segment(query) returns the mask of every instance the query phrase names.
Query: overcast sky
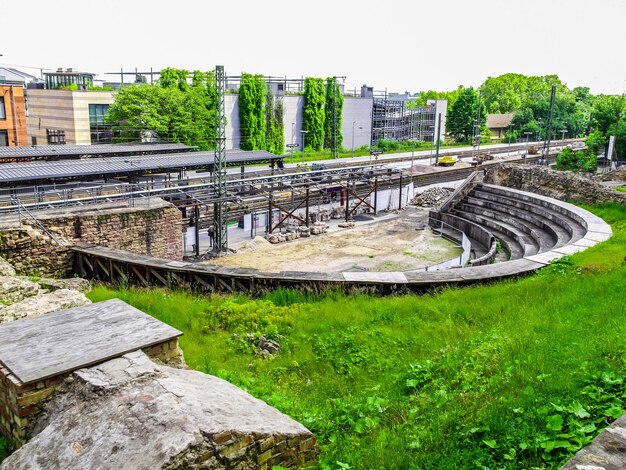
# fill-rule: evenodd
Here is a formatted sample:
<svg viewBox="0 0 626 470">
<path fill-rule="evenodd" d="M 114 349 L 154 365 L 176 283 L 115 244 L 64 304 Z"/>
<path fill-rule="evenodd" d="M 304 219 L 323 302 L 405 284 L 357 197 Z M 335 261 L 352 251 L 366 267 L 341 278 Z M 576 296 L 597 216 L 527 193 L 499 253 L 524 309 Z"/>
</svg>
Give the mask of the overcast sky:
<svg viewBox="0 0 626 470">
<path fill-rule="evenodd" d="M 242 71 L 277 76 L 346 76 L 346 87 L 353 88 L 365 84 L 390 91 L 449 90 L 461 85 L 478 86 L 488 77 L 510 72 L 532 75 L 557 74 L 569 87 L 590 86 L 592 93 L 622 94 L 626 89 L 626 0 L 407 0 L 403 1 L 341 0 L 245 0 L 217 1 L 107 0 L 65 3 L 46 0 L 28 0 L 15 5 L 0 16 L 0 65 L 21 65 L 23 70 L 39 76 L 39 71 L 22 66 L 50 68 L 71 67 L 100 74 L 133 68 L 158 70 L 167 66 L 190 69 L 210 70 L 222 63 L 228 75 L 239 75 Z"/>
</svg>

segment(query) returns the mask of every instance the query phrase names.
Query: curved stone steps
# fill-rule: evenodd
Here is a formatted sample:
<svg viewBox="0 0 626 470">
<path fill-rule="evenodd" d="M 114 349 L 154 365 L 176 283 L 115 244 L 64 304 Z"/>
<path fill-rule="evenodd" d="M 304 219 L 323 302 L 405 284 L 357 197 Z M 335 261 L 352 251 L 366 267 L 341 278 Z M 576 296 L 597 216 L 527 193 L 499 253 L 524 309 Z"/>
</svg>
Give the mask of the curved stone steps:
<svg viewBox="0 0 626 470">
<path fill-rule="evenodd" d="M 518 231 L 526 236 L 525 242 L 528 243 L 529 241 L 538 248 L 533 254 L 551 249 L 555 245 L 556 238 L 539 226 L 520 218 L 515 217 L 508 213 L 485 208 L 462 202 L 456 207 L 460 210 L 466 213 L 471 213 L 490 218 L 514 228 Z"/>
<path fill-rule="evenodd" d="M 570 233 L 571 237 L 567 244 L 572 243 L 584 237 L 587 231 L 584 220 L 575 213 L 569 210 L 563 205 L 555 205 L 542 196 L 526 193 L 508 188 L 504 188 L 492 185 L 483 185 L 478 186 L 475 190 L 475 194 L 477 197 L 489 199 L 495 202 L 514 206 L 519 209 L 528 211 L 534 214 L 541 215 L 551 220 L 562 227 Z"/>
<path fill-rule="evenodd" d="M 463 211 L 454 208 L 451 212 L 459 217 L 464 218 L 480 225 L 488 229 L 496 238 L 500 240 L 502 246 L 509 254 L 509 260 L 521 259 L 525 256 L 538 253 L 536 245 L 527 242 L 526 235 L 520 232 L 515 228 L 485 216 Z"/>
<path fill-rule="evenodd" d="M 473 196 L 468 196 L 465 203 L 475 206 L 483 207 L 483 208 L 513 215 L 517 218 L 525 221 L 525 223 L 531 224 L 548 235 L 552 240 L 551 248 L 563 246 L 568 243 L 571 238 L 571 233 L 559 224 L 548 218 L 542 215 L 536 214 L 526 210 L 521 210 L 516 207 Z"/>
</svg>

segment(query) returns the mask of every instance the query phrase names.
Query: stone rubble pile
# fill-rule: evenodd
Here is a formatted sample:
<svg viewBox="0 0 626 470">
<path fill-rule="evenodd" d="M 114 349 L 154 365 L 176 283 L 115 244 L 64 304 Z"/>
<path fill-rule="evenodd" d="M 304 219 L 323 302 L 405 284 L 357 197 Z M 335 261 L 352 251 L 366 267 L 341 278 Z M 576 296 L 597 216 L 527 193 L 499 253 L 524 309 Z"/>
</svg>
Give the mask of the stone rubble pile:
<svg viewBox="0 0 626 470">
<path fill-rule="evenodd" d="M 303 238 L 308 237 L 311 235 L 317 235 L 328 232 L 328 224 L 321 222 L 315 222 L 309 227 L 304 226 L 289 230 L 285 233 L 277 233 L 267 234 L 265 237 L 269 243 L 274 244 L 290 241 L 303 237 Z"/>
<path fill-rule="evenodd" d="M 424 191 L 416 196 L 411 202 L 411 204 L 419 206 L 429 207 L 433 207 L 438 206 L 454 191 L 449 188 L 434 187 Z"/>
<path fill-rule="evenodd" d="M 355 222 L 344 222 L 338 224 L 338 227 L 343 228 L 354 228 L 355 226 Z"/>
<path fill-rule="evenodd" d="M 87 281 L 79 278 L 60 280 L 19 277 L 15 275 L 15 269 L 4 260 L 0 258 L 0 309 L 0 323 L 12 321 L 23 318 L 37 316 L 54 311 L 76 307 L 92 303 L 84 294 L 88 292 L 90 287 Z"/>
</svg>

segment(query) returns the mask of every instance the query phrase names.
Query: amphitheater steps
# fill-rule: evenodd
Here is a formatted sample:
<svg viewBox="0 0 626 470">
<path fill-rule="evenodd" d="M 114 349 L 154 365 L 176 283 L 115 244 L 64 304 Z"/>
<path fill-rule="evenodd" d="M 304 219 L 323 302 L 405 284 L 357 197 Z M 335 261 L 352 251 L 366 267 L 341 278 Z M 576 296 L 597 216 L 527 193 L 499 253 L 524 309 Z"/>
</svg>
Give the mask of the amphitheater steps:
<svg viewBox="0 0 626 470">
<path fill-rule="evenodd" d="M 569 214 L 561 211 L 554 207 L 549 207 L 540 200 L 529 195 L 518 195 L 512 193 L 505 188 L 489 185 L 478 185 L 473 192 L 473 195 L 478 198 L 487 199 L 500 204 L 509 205 L 521 210 L 526 211 L 535 215 L 540 215 L 551 221 L 553 226 L 557 226 L 562 228 L 571 235 L 566 244 L 572 243 L 584 237 L 588 230 L 581 223 Z"/>
<path fill-rule="evenodd" d="M 484 215 L 480 215 L 470 212 L 466 212 L 455 208 L 450 212 L 459 217 L 464 218 L 480 225 L 488 229 L 495 237 L 499 239 L 502 245 L 509 254 L 509 260 L 519 259 L 529 255 L 536 254 L 539 248 L 533 243 L 529 243 L 526 239 L 526 235 L 522 233 L 516 228 Z"/>
<path fill-rule="evenodd" d="M 540 232 L 544 232 L 546 240 L 546 244 L 551 248 L 563 246 L 567 244 L 571 238 L 571 234 L 564 227 L 550 219 L 542 215 L 533 213 L 527 210 L 523 210 L 513 206 L 498 202 L 472 194 L 467 199 L 466 203 L 473 206 L 477 206 L 507 214 L 515 217 Z"/>
<path fill-rule="evenodd" d="M 504 223 L 515 228 L 532 239 L 532 243 L 537 245 L 538 251 L 547 251 L 554 247 L 557 238 L 553 228 L 542 226 L 537 220 L 522 214 L 516 214 L 502 206 L 497 210 L 480 203 L 476 204 L 469 200 L 463 201 L 458 207 L 460 210 L 486 216 Z"/>
</svg>

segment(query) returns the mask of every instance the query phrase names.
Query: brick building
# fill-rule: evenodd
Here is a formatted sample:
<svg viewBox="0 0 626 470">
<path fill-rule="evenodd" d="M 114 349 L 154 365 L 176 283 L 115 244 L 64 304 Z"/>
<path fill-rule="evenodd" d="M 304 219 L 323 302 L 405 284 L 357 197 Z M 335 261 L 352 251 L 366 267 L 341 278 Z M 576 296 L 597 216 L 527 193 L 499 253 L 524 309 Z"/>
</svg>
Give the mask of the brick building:
<svg viewBox="0 0 626 470">
<path fill-rule="evenodd" d="M 24 90 L 22 86 L 17 85 L 0 84 L 0 147 L 5 146 L 10 146 L 27 145 L 27 132 Z"/>
</svg>

